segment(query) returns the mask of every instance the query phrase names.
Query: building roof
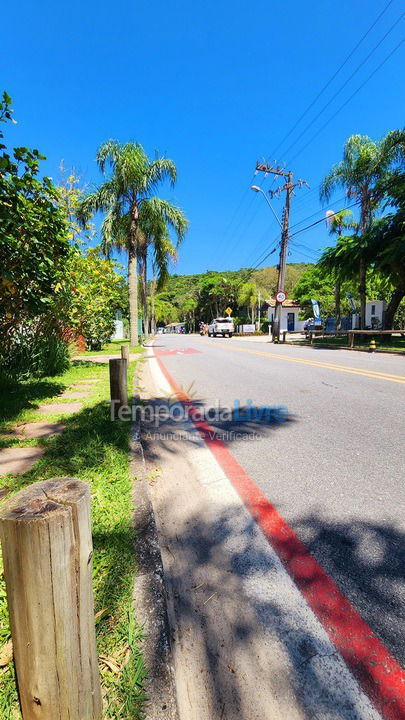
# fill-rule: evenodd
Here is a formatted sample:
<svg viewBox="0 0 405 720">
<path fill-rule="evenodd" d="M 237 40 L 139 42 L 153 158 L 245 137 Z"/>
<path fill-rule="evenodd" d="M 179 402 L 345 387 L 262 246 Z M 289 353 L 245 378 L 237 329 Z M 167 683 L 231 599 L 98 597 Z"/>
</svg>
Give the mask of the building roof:
<svg viewBox="0 0 405 720">
<path fill-rule="evenodd" d="M 287 298 L 286 299 L 282 304 L 283 307 L 289 307 L 300 308 L 300 303 Z M 276 302 L 275 298 L 270 298 L 266 301 L 269 307 L 275 307 L 276 303 Z"/>
</svg>

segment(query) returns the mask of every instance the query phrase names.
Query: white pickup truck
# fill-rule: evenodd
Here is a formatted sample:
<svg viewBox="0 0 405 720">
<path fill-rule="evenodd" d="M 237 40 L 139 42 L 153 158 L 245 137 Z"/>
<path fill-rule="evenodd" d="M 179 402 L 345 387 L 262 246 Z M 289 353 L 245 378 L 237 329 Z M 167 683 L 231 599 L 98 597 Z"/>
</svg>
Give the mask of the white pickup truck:
<svg viewBox="0 0 405 720">
<path fill-rule="evenodd" d="M 218 335 L 225 337 L 225 336 L 232 337 L 234 330 L 234 324 L 232 318 L 224 318 L 220 317 L 212 320 L 208 327 L 208 337 L 214 337 Z"/>
</svg>

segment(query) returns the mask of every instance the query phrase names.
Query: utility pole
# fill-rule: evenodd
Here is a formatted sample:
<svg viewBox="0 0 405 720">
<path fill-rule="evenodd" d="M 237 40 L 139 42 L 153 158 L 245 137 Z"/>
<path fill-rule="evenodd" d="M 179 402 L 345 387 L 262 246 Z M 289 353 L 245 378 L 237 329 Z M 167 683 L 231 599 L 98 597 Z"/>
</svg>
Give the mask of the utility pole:
<svg viewBox="0 0 405 720">
<path fill-rule="evenodd" d="M 275 168 L 264 163 L 260 164 L 256 164 L 256 172 L 264 172 L 265 175 L 270 174 L 277 176 L 281 176 L 287 179 L 284 185 L 275 191 L 269 191 L 271 196 L 280 196 L 281 192 L 286 191 L 286 196 L 285 205 L 282 218 L 282 227 L 278 273 L 277 291 L 273 324 L 272 331 L 272 337 L 274 344 L 279 342 L 281 318 L 281 310 L 284 299 L 279 299 L 281 293 L 284 293 L 286 263 L 288 251 L 289 225 L 289 221 L 291 198 L 295 187 L 301 187 L 304 185 L 308 185 L 305 180 L 300 179 L 295 183 L 293 183 L 293 171 L 286 171 L 279 167 Z"/>
</svg>

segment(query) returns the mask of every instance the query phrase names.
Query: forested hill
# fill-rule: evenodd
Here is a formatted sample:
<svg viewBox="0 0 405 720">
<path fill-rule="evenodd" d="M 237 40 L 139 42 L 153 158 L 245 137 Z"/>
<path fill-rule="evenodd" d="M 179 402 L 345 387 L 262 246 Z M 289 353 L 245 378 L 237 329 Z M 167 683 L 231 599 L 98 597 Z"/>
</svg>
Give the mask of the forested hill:
<svg viewBox="0 0 405 720">
<path fill-rule="evenodd" d="M 270 266 L 259 270 L 241 269 L 237 271 L 223 271 L 209 270 L 205 273 L 192 275 L 179 275 L 173 274 L 168 280 L 164 288 L 164 294 L 168 293 L 178 295 L 188 295 L 193 288 L 197 288 L 208 279 L 220 282 L 222 278 L 230 283 L 238 285 L 250 282 L 255 284 L 262 292 L 270 296 L 274 296 L 277 286 L 277 279 L 278 271 L 277 266 Z M 292 263 L 286 265 L 285 291 L 288 297 L 292 294 L 293 288 L 305 271 L 313 265 L 304 263 Z"/>
<path fill-rule="evenodd" d="M 242 269 L 235 271 L 221 271 L 209 270 L 205 273 L 193 275 L 173 275 L 168 278 L 162 291 L 157 294 L 154 302 L 157 321 L 161 323 L 172 322 L 186 318 L 201 319 L 205 320 L 218 313 L 223 313 L 226 307 L 230 306 L 234 313 L 240 314 L 241 308 L 245 309 L 244 315 L 250 313 L 250 307 L 256 305 L 259 291 L 263 302 L 276 293 L 278 271 L 276 266 L 256 270 Z M 302 263 L 295 264 L 291 263 L 286 266 L 285 289 L 287 296 L 293 296 L 293 289 L 301 277 L 313 265 Z"/>
</svg>

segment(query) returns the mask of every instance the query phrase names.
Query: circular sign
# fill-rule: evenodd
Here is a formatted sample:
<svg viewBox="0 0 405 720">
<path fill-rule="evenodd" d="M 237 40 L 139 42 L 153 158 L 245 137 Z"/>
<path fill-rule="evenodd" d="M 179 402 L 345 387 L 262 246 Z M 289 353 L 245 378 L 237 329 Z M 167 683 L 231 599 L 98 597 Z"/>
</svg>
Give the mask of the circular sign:
<svg viewBox="0 0 405 720">
<path fill-rule="evenodd" d="M 281 291 L 279 291 L 276 296 L 276 300 L 281 303 L 285 301 L 286 297 L 286 296 L 285 292 Z"/>
</svg>

